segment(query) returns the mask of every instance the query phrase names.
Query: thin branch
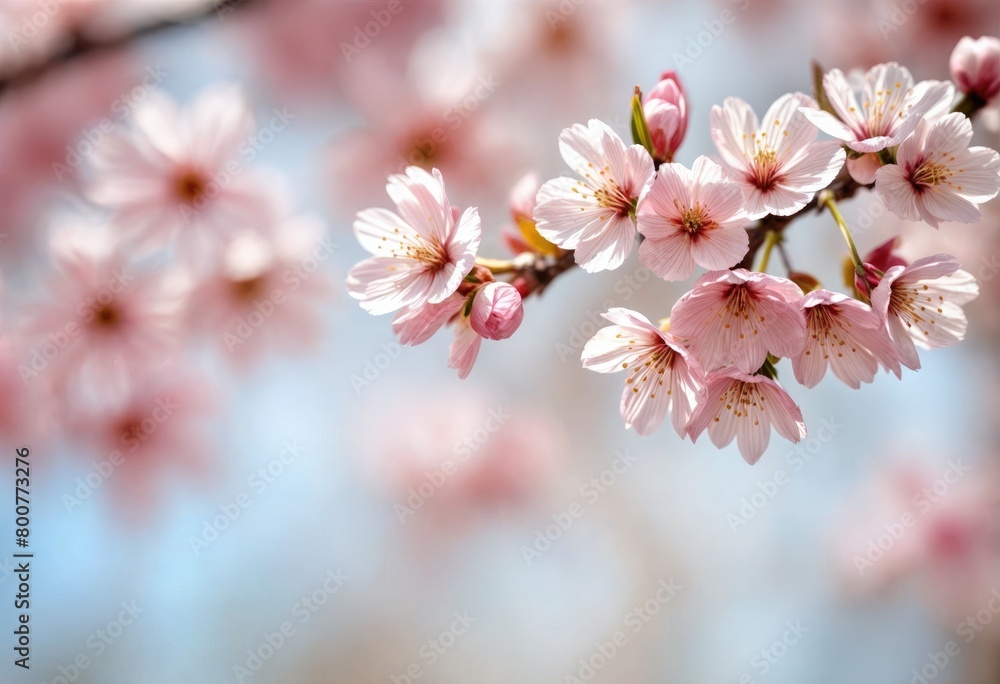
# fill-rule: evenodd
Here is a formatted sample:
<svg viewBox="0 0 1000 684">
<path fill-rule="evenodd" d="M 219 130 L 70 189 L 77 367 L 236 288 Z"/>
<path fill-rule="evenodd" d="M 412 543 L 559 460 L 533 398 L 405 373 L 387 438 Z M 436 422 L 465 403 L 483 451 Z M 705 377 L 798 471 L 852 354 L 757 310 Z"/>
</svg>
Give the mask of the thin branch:
<svg viewBox="0 0 1000 684">
<path fill-rule="evenodd" d="M 800 217 L 823 210 L 815 196 L 805 207 L 794 214 L 786 217 L 780 217 L 769 215 L 758 221 L 757 225 L 748 229 L 750 240 L 749 249 L 743 260 L 737 267 L 748 269 L 752 269 L 757 252 L 763 246 L 767 233 L 771 231 L 781 233 L 793 222 Z M 859 184 L 851 178 L 845 167 L 829 187 L 829 191 L 837 201 L 851 198 L 862 189 L 874 187 Z"/>
<path fill-rule="evenodd" d="M 148 23 L 127 31 L 99 38 L 91 38 L 79 33 L 72 36 L 69 44 L 63 49 L 46 57 L 42 61 L 31 63 L 22 68 L 0 75 L 0 96 L 8 91 L 23 87 L 39 80 L 49 73 L 57 70 L 75 60 L 89 55 L 112 51 L 123 48 L 145 37 L 167 32 L 177 28 L 188 27 L 211 20 L 237 10 L 241 11 L 256 4 L 260 4 L 262 0 L 218 0 L 200 12 Z"/>
</svg>

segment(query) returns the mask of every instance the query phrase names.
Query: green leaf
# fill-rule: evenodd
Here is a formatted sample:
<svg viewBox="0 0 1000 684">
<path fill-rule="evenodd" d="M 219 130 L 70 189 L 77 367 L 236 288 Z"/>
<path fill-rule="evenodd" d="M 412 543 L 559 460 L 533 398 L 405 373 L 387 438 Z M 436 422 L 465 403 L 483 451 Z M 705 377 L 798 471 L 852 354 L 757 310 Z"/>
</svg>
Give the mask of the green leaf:
<svg viewBox="0 0 1000 684">
<path fill-rule="evenodd" d="M 651 156 L 654 156 L 654 149 L 651 137 L 645 117 L 642 104 L 639 93 L 637 92 L 632 96 L 631 107 L 631 128 L 634 142 L 644 147 Z"/>
</svg>

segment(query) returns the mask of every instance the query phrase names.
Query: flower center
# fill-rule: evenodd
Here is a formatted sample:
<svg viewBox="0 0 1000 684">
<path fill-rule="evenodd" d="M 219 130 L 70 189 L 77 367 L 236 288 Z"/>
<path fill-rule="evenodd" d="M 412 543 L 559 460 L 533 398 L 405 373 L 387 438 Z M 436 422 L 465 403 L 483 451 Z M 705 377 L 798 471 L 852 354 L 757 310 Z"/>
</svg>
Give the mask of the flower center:
<svg viewBox="0 0 1000 684">
<path fill-rule="evenodd" d="M 600 206 L 612 209 L 622 216 L 631 214 L 634 210 L 634 204 L 632 199 L 617 183 L 614 179 L 608 178 L 603 186 L 594 192 L 594 196 Z"/>
<path fill-rule="evenodd" d="M 924 186 L 936 186 L 946 181 L 952 174 L 948 168 L 943 164 L 930 161 L 925 161 L 916 168 L 911 174 L 910 181 L 915 187 Z"/>
<path fill-rule="evenodd" d="M 780 166 L 778 162 L 776 149 L 772 145 L 775 141 L 768 141 L 766 132 L 761 132 L 753 136 L 751 141 L 744 141 L 751 144 L 747 145 L 745 156 L 751 161 L 751 168 L 747 175 L 747 180 L 764 192 L 768 191 L 781 181 Z"/>
<path fill-rule="evenodd" d="M 233 294 L 237 299 L 250 301 L 262 293 L 266 279 L 261 275 L 257 276 L 231 281 L 231 290 Z"/>
<path fill-rule="evenodd" d="M 909 287 L 893 287 L 890 294 L 889 313 L 899 317 L 909 330 L 915 325 L 924 336 L 930 336 L 930 326 L 936 326 L 935 312 L 942 315 L 944 300 L 943 296 L 937 294 L 937 302 L 929 291 L 929 286 L 918 283 Z"/>
<path fill-rule="evenodd" d="M 720 401 L 724 406 L 724 410 L 732 413 L 737 418 L 748 417 L 750 413 L 754 412 L 754 426 L 759 425 L 759 416 L 765 413 L 764 398 L 756 383 L 751 383 L 740 381 L 734 381 L 725 393 L 720 397 Z M 721 417 L 717 416 L 713 420 L 718 423 Z"/>
<path fill-rule="evenodd" d="M 657 391 L 666 391 L 669 396 L 673 391 L 668 387 L 664 390 L 660 390 L 664 385 L 663 377 L 667 370 L 672 368 L 676 355 L 673 349 L 661 342 L 650 351 L 640 357 L 637 363 L 631 369 L 631 374 L 626 380 L 627 387 L 631 387 L 633 393 L 639 393 L 642 383 L 655 382 L 655 386 L 650 391 L 650 398 L 655 400 Z M 624 368 L 629 369 L 629 364 L 622 364 Z"/>
<path fill-rule="evenodd" d="M 207 188 L 207 179 L 201 174 L 193 170 L 187 170 L 178 175 L 175 185 L 175 191 L 179 199 L 184 203 L 190 205 L 194 205 L 204 198 Z"/>
<path fill-rule="evenodd" d="M 122 316 L 118 309 L 110 304 L 105 304 L 94 309 L 94 317 L 93 322 L 96 327 L 110 329 L 116 327 L 121 321 Z"/>
<path fill-rule="evenodd" d="M 725 308 L 730 313 L 738 317 L 741 316 L 745 319 L 749 319 L 749 314 L 754 311 L 755 298 L 752 292 L 747 288 L 745 284 L 732 285 L 729 292 Z"/>
<path fill-rule="evenodd" d="M 142 425 L 143 417 L 133 414 L 124 415 L 118 422 L 117 429 L 117 434 L 121 442 L 124 443 L 131 438 L 142 442 L 146 441 L 147 436 Z"/>
<path fill-rule="evenodd" d="M 436 271 L 440 270 L 450 263 L 450 259 L 447 248 L 436 238 L 428 238 L 409 232 L 404 233 L 397 227 L 393 232 L 397 236 L 394 240 L 382 236 L 382 241 L 385 245 L 379 245 L 377 249 L 382 250 L 384 246 L 392 258 L 403 258 L 415 260 L 425 265 L 429 270 Z M 380 255 L 385 253 L 380 251 Z"/>
<path fill-rule="evenodd" d="M 706 232 L 717 227 L 717 223 L 705 216 L 704 210 L 699 204 L 694 207 L 683 211 L 681 217 L 681 224 L 690 236 L 695 237 L 700 233 Z"/>
</svg>

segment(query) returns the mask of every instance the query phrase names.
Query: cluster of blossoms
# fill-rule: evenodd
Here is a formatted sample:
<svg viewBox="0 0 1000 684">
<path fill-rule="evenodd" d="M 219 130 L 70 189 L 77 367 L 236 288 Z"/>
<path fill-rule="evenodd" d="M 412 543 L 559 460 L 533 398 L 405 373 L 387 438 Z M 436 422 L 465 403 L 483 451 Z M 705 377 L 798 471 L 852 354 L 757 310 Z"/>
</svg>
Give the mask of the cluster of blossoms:
<svg viewBox="0 0 1000 684">
<path fill-rule="evenodd" d="M 319 269 L 333 251 L 319 219 L 293 211 L 290 194 L 252 163 L 289 117 L 277 111 L 264 128 L 258 128 L 249 103 L 238 86 L 209 87 L 185 108 L 159 92 L 152 93 L 135 109 L 132 121 L 107 136 L 89 158 L 82 189 L 91 214 L 57 217 L 48 247 L 56 270 L 19 324 L 5 332 L 15 353 L 0 359 L 19 379 L 17 395 L 56 414 L 38 417 L 40 422 L 52 419 L 65 434 L 84 439 L 100 452 L 141 453 L 141 458 L 124 458 L 138 478 L 119 477 L 118 481 L 149 487 L 148 470 L 175 464 L 177 445 L 193 433 L 187 419 L 202 420 L 208 388 L 189 379 L 185 364 L 206 342 L 222 351 L 224 359 L 241 368 L 277 347 L 298 349 L 321 338 L 321 305 L 332 296 L 332 281 Z"/>
<path fill-rule="evenodd" d="M 1000 153 L 971 145 L 971 116 L 1000 92 L 1000 39 L 962 39 L 952 56 L 953 82 L 915 81 L 907 69 L 892 62 L 849 77 L 835 69 L 818 79 L 816 97 L 794 92 L 780 97 L 760 119 L 747 102 L 731 97 L 710 111 L 711 134 L 717 157 L 698 156 L 690 167 L 672 161 L 687 129 L 689 113 L 684 88 L 670 71 L 643 100 L 637 89 L 632 105 L 632 146 L 598 119 L 564 129 L 559 139 L 560 154 L 576 176 L 548 180 L 534 194 L 531 178 L 518 185 L 512 204 L 519 233 L 507 240 L 519 255 L 509 262 L 479 258 L 480 222 L 475 208 L 460 212 L 449 205 L 441 175 L 413 167 L 390 179 L 388 190 L 400 213 L 371 209 L 359 213 L 354 232 L 373 257 L 351 270 L 349 290 L 371 314 L 400 311 L 393 324 L 404 344 L 420 344 L 449 321 L 457 331 L 450 364 L 466 377 L 483 338 L 502 339 L 513 334 L 522 321 L 521 299 L 537 292 L 573 261 L 589 273 L 614 269 L 625 263 L 638 241 L 638 262 L 665 281 L 682 281 L 705 269 L 659 325 L 633 311 L 616 307 L 603 315 L 611 323 L 584 346 L 582 365 L 600 373 L 623 371 L 628 375 L 620 409 L 626 425 L 645 435 L 657 429 L 669 412 L 677 434 L 696 440 L 704 431 L 718 448 L 736 440 L 744 459 L 754 464 L 767 448 L 772 428 L 794 443 L 807 435 L 801 411 L 777 379 L 776 363 L 788 357 L 797 382 L 814 388 L 829 370 L 852 389 L 873 381 L 880 367 L 901 377 L 903 368 L 920 369 L 918 350 L 951 346 L 964 338 L 967 322 L 961 306 L 978 296 L 978 284 L 950 254 L 935 254 L 906 264 L 887 243 L 862 260 L 836 202 L 868 186 L 898 218 L 921 220 L 935 227 L 943 220 L 974 224 L 982 215 L 978 206 L 1000 193 Z M 809 274 L 789 271 L 787 278 L 766 273 L 770 253 L 793 218 L 812 209 L 828 209 L 850 248 L 852 272 L 849 295 L 826 290 Z M 760 245 L 765 247 L 756 271 L 749 268 Z M 495 282 L 500 275 L 511 275 L 511 283 Z M 818 140 L 821 131 L 836 139 Z"/>
</svg>

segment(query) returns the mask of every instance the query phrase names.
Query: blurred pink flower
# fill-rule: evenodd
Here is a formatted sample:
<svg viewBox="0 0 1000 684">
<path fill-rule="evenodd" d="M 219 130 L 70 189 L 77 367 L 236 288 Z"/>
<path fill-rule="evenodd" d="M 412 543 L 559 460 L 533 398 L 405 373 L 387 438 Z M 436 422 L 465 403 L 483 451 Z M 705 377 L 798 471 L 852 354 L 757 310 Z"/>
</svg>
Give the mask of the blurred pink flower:
<svg viewBox="0 0 1000 684">
<path fill-rule="evenodd" d="M 842 382 L 855 389 L 859 389 L 861 384 L 872 382 L 880 364 L 901 377 L 900 365 L 881 320 L 868 305 L 842 294 L 820 289 L 806 294 L 803 306 L 806 318 L 806 343 L 803 351 L 791 360 L 796 381 L 808 388 L 815 387 L 825 375 L 828 367 Z"/>
<path fill-rule="evenodd" d="M 603 113 L 607 106 L 605 94 L 621 84 L 614 82 L 627 50 L 628 24 L 635 2 L 631 0 L 588 0 L 584 2 L 561 0 L 515 0 L 510 2 L 470 4 L 474 24 L 457 26 L 467 35 L 475 35 L 477 39 L 473 49 L 484 67 L 498 74 L 505 85 L 503 96 L 512 113 L 517 114 L 524 102 L 546 102 L 546 111 L 562 120 L 599 107 Z M 560 84 L 558 96 L 553 98 L 553 83 Z M 530 121 L 538 119 L 529 108 Z"/>
<path fill-rule="evenodd" d="M 247 101 L 237 86 L 207 88 L 183 111 L 165 95 L 155 91 L 134 109 L 132 129 L 112 132 L 97 149 L 84 191 L 92 201 L 115 212 L 114 222 L 125 236 L 143 250 L 163 248 L 175 242 L 191 263 L 202 264 L 223 236 L 238 228 L 257 225 L 260 209 L 261 181 L 244 167 L 249 160 L 247 143 L 254 133 L 254 120 Z"/>
<path fill-rule="evenodd" d="M 712 443 L 721 449 L 736 438 L 741 455 L 751 465 L 755 464 L 768 446 L 772 425 L 781 437 L 798 443 L 807 433 L 800 409 L 782 387 L 775 381 L 761 375 L 749 375 L 740 371 L 736 366 L 709 372 L 707 379 L 707 389 L 704 400 L 696 408 L 686 429 L 693 442 L 707 429 Z"/>
<path fill-rule="evenodd" d="M 684 280 L 694 273 L 695 265 L 711 270 L 728 268 L 738 264 L 747 252 L 749 241 L 744 225 L 746 216 L 743 206 L 743 195 L 739 186 L 724 176 L 722 168 L 707 157 L 699 156 L 690 170 L 677 163 L 661 164 L 652 186 L 639 207 L 637 214 L 638 231 L 645 237 L 639 248 L 639 262 L 661 278 L 670 281 Z"/>
<path fill-rule="evenodd" d="M 209 336 L 234 362 L 243 363 L 257 360 L 268 350 L 298 351 L 309 348 L 321 338 L 322 310 L 333 294 L 332 280 L 321 268 L 333 250 L 320 220 L 307 216 L 274 218 L 274 225 L 265 230 L 244 230 L 231 237 L 221 252 L 220 261 L 208 274 L 196 278 L 188 297 L 188 316 L 193 328 Z"/>
<path fill-rule="evenodd" d="M 583 367 L 603 374 L 626 370 L 626 385 L 621 398 L 620 408 L 626 429 L 634 427 L 638 434 L 647 435 L 656 431 L 669 411 L 673 427 L 682 438 L 694 408 L 705 396 L 705 374 L 697 360 L 689 354 L 679 338 L 658 328 L 642 315 L 624 308 L 613 308 L 601 315 L 615 325 L 603 328 L 585 345 L 581 358 Z"/>
<path fill-rule="evenodd" d="M 1000 498 L 996 494 L 1000 476 L 1000 469 L 992 462 L 967 463 L 965 458 L 949 458 L 936 476 L 927 466 L 914 464 L 908 455 L 907 462 L 898 462 L 878 472 L 839 523 L 835 545 L 844 581 L 855 591 L 882 591 L 907 580 L 917 580 L 922 583 L 930 603 L 949 624 L 977 613 L 996 590 L 995 580 L 1000 574 Z"/>
<path fill-rule="evenodd" d="M 234 36 L 254 62 L 255 72 L 263 74 L 267 82 L 283 99 L 292 96 L 311 96 L 327 92 L 331 84 L 342 85 L 361 64 L 373 61 L 386 71 L 396 71 L 403 67 L 416 40 L 442 18 L 442 0 L 379 2 L 317 2 L 310 0 L 267 0 L 250 9 L 241 8 L 237 2 L 231 8 L 224 5 L 219 11 L 220 18 L 237 29 Z"/>
<path fill-rule="evenodd" d="M 805 341 L 806 326 L 802 308 L 803 296 L 797 285 L 787 279 L 740 269 L 729 271 L 712 271 L 701 276 L 694 285 L 674 306 L 671 313 L 671 332 L 688 340 L 688 348 L 708 372 L 731 363 L 745 373 L 756 373 L 764 363 L 769 352 L 780 357 L 795 357 L 802 351 Z"/>
<path fill-rule="evenodd" d="M 960 264 L 950 254 L 939 254 L 918 259 L 908 266 L 894 266 L 887 271 L 871 295 L 872 308 L 882 319 L 902 364 L 913 370 L 921 368 L 917 348 L 930 349 L 951 346 L 964 339 L 968 323 L 961 306 L 975 299 L 979 293 L 978 283 L 971 274 L 959 268 Z"/>
<path fill-rule="evenodd" d="M 477 289 L 474 294 L 469 318 L 471 327 L 482 337 L 494 340 L 500 340 L 508 338 L 515 333 L 524 318 L 521 296 L 517 290 L 508 283 L 490 282 Z"/>
<path fill-rule="evenodd" d="M 966 36 L 959 41 L 951 55 L 950 64 L 952 78 L 962 93 L 978 96 L 985 103 L 993 99 L 1000 91 L 1000 37 L 984 36 L 976 39 Z"/>
<path fill-rule="evenodd" d="M 561 248 L 574 250 L 576 262 L 588 272 L 617 269 L 632 251 L 636 235 L 635 211 L 638 201 L 650 186 L 654 177 L 653 162 L 646 150 L 638 145 L 627 146 L 611 128 L 599 120 L 592 119 L 587 126 L 580 124 L 564 129 L 558 142 L 564 160 L 584 181 L 563 177 L 547 181 L 539 191 L 535 215 L 538 231 L 543 237 Z"/>
<path fill-rule="evenodd" d="M 469 208 L 460 214 L 451 205 L 446 194 L 442 174 L 435 168 L 431 174 L 418 167 L 408 167 L 405 174 L 391 175 L 386 189 L 400 214 L 384 209 L 367 209 L 358 213 L 354 226 L 355 235 L 363 247 L 374 256 L 355 265 L 348 275 L 348 290 L 364 309 L 375 315 L 390 313 L 406 306 L 440 303 L 457 290 L 465 277 L 473 268 L 481 237 L 480 219 L 476 208 Z"/>
<path fill-rule="evenodd" d="M 377 430 L 358 447 L 359 465 L 375 486 L 394 501 L 393 513 L 404 524 L 425 517 L 434 523 L 457 527 L 468 520 L 467 513 L 494 511 L 497 505 L 519 506 L 548 488 L 565 461 L 566 436 L 545 412 L 522 406 L 492 405 L 475 393 L 464 392 L 460 395 L 430 395 L 417 404 L 409 403 L 398 409 L 390 403 L 389 411 L 398 418 L 398 430 Z M 378 420 L 374 415 L 361 415 L 362 425 Z"/>
<path fill-rule="evenodd" d="M 67 434 L 72 439 L 89 445 L 113 471 L 105 477 L 112 489 L 104 493 L 114 508 L 126 514 L 121 518 L 131 525 L 141 522 L 150 514 L 154 503 L 162 493 L 165 481 L 171 474 L 180 475 L 186 486 L 205 477 L 212 470 L 210 445 L 205 432 L 214 406 L 213 392 L 202 376 L 195 380 L 176 369 L 166 369 L 137 379 L 126 394 L 106 403 L 81 407 L 70 416 L 65 426 Z"/>
<path fill-rule="evenodd" d="M 479 205 L 491 190 L 507 186 L 519 165 L 525 143 L 510 128 L 506 120 L 498 119 L 488 105 L 501 84 L 492 73 L 484 73 L 448 63 L 433 69 L 387 70 L 364 64 L 351 69 L 351 78 L 347 86 L 348 98 L 365 119 L 363 123 L 336 136 L 329 147 L 328 166 L 336 199 L 335 210 L 352 212 L 376 201 L 388 174 L 403 173 L 408 166 L 418 166 L 429 172 L 436 167 L 448 178 L 450 194 L 465 204 Z"/>
<path fill-rule="evenodd" d="M 661 80 L 644 96 L 643 109 L 654 147 L 656 160 L 660 162 L 671 162 L 686 134 L 688 122 L 688 102 L 682 85 L 675 71 L 666 71 L 661 76 Z"/>
<path fill-rule="evenodd" d="M 758 219 L 768 214 L 783 216 L 791 215 L 805 206 L 817 192 L 830 184 L 843 166 L 846 155 L 837 141 L 816 141 L 818 129 L 802 112 L 804 108 L 818 106 L 811 98 L 801 93 L 791 93 L 783 96 L 773 103 L 760 122 L 747 102 L 735 97 L 726 98 L 723 106 L 713 105 L 710 117 L 712 138 L 726 173 L 742 187 L 746 202 L 745 206 L 749 219 Z"/>
<path fill-rule="evenodd" d="M 875 192 L 893 214 L 906 220 L 922 220 L 936 228 L 942 220 L 976 224 L 983 216 L 978 206 L 1000 194 L 1000 153 L 987 147 L 969 147 L 973 132 L 970 120 L 963 113 L 953 113 L 933 123 L 922 119 L 912 135 L 898 147 L 895 164 L 885 165 L 876 173 Z"/>
<path fill-rule="evenodd" d="M 167 287 L 163 276 L 134 268 L 121 248 L 113 244 L 105 231 L 81 231 L 76 226 L 58 232 L 53 236 L 53 257 L 58 271 L 46 287 L 49 298 L 32 306 L 20 329 L 19 340 L 28 348 L 23 351 L 20 371 L 25 382 L 31 383 L 41 376 L 46 384 L 58 389 L 60 399 L 70 399 L 75 389 L 119 392 L 141 372 L 161 365 L 172 353 L 178 340 L 179 300 Z"/>
</svg>

